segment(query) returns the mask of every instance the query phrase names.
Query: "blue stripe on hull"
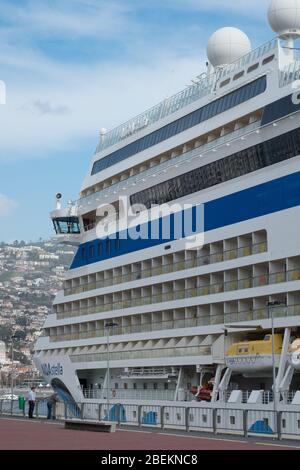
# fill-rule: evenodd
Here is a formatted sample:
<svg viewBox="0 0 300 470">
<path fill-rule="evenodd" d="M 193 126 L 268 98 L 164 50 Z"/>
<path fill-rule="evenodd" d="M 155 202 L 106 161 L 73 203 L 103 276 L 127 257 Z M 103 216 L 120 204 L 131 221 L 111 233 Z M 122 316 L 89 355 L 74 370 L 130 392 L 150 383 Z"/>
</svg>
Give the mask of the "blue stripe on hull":
<svg viewBox="0 0 300 470">
<path fill-rule="evenodd" d="M 293 99 L 293 95 L 289 95 L 282 98 L 267 105 L 264 111 L 262 120 L 261 125 L 263 126 L 277 120 L 296 112 L 300 110 L 300 104 L 294 104 Z"/>
<path fill-rule="evenodd" d="M 270 214 L 293 207 L 300 205 L 300 171 L 290 175 L 237 192 L 217 199 L 204 204 L 204 231 L 209 231 L 262 216 Z M 102 255 L 98 256 L 98 240 L 96 240 L 82 244 L 78 249 L 70 269 L 74 269 L 97 262 L 149 248 L 172 241 L 176 239 L 174 235 L 167 239 L 161 238 L 155 240 L 149 239 L 143 239 L 133 240 L 129 238 L 120 240 L 120 244 L 116 247 L 113 239 L 109 251 L 104 241 L 102 242 L 103 248 Z M 171 226 L 171 236 L 174 228 Z M 85 257 L 83 257 L 83 249 L 84 247 Z M 173 218 L 170 225 L 174 224 Z M 95 246 L 91 251 L 91 246 Z M 184 235 L 188 236 L 189 232 Z"/>
</svg>

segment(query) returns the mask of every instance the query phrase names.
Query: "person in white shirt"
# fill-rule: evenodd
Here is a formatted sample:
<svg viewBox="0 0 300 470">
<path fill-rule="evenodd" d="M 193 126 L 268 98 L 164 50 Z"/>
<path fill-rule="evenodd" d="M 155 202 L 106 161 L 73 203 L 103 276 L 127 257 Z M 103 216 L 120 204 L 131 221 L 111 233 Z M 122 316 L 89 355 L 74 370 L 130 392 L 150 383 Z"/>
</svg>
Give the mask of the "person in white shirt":
<svg viewBox="0 0 300 470">
<path fill-rule="evenodd" d="M 29 411 L 28 416 L 30 419 L 34 418 L 33 416 L 33 412 L 35 407 L 36 397 L 35 387 L 33 386 L 29 392 L 27 398 L 29 406 Z"/>
</svg>

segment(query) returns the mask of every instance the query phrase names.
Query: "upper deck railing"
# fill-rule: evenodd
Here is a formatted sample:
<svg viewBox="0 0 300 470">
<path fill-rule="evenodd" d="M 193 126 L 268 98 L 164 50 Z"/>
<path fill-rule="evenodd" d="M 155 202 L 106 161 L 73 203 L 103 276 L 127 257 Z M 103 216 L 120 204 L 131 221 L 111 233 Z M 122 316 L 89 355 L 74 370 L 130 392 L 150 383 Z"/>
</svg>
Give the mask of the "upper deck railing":
<svg viewBox="0 0 300 470">
<path fill-rule="evenodd" d="M 297 80 L 300 80 L 300 55 L 298 54 L 295 61 L 288 65 L 281 71 L 279 73 L 279 84 L 280 88 L 281 88 Z"/>
<path fill-rule="evenodd" d="M 226 66 L 210 75 L 206 75 L 204 78 L 198 77 L 199 81 L 188 87 L 182 91 L 168 98 L 146 111 L 112 130 L 106 135 L 104 140 L 97 145 L 96 154 L 145 128 L 172 114 L 199 99 L 210 94 L 213 90 L 218 81 L 239 70 L 245 67 L 266 54 L 275 49 L 278 43 L 278 39 L 276 38 L 271 41 L 259 47 L 235 62 Z"/>
</svg>

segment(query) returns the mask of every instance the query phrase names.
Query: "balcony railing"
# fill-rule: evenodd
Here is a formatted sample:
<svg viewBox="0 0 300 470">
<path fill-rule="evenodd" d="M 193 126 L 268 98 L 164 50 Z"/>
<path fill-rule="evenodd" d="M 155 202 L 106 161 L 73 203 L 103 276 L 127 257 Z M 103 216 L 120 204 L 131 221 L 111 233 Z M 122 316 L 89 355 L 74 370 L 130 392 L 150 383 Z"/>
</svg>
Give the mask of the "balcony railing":
<svg viewBox="0 0 300 470">
<path fill-rule="evenodd" d="M 228 324 L 232 322 L 239 322 L 263 319 L 267 319 L 269 314 L 267 306 L 256 309 L 232 312 L 202 315 L 200 316 L 181 319 L 161 321 L 159 322 L 144 323 L 115 327 L 111 334 L 115 336 L 142 333 L 146 333 L 163 330 L 199 327 L 221 324 Z M 80 340 L 106 337 L 107 331 L 102 328 L 85 331 L 53 335 L 50 336 L 50 342 Z M 289 305 L 291 306 L 273 308 L 273 314 L 274 318 L 300 315 L 300 305 Z"/>
<path fill-rule="evenodd" d="M 141 172 L 136 175 L 127 178 L 119 182 L 110 185 L 108 188 L 102 189 L 91 194 L 81 197 L 78 201 L 78 207 L 80 208 L 82 204 L 86 204 L 98 201 L 103 198 L 107 197 L 111 194 L 118 193 L 122 190 L 128 188 L 134 184 L 136 185 L 142 182 L 142 180 L 148 177 L 152 177 L 155 173 L 164 171 L 165 172 L 172 167 L 176 165 L 185 165 L 188 160 L 192 160 L 199 157 L 199 154 L 201 154 L 224 144 L 235 140 L 252 132 L 260 127 L 262 121 L 258 120 L 242 127 L 223 136 L 214 139 L 192 150 L 190 150 L 162 163 L 147 170 Z"/>
<path fill-rule="evenodd" d="M 109 399 L 126 399 L 149 400 L 161 400 L 170 401 L 174 400 L 175 390 L 159 390 L 137 389 L 111 389 L 109 392 Z M 90 389 L 84 389 L 83 392 L 85 398 L 90 399 L 107 399 L 107 390 L 105 389 L 98 390 Z M 189 393 L 187 390 L 187 396 Z"/>
<path fill-rule="evenodd" d="M 119 310 L 141 306 L 198 297 L 238 290 L 246 289 L 280 283 L 300 280 L 300 270 L 293 270 L 276 273 L 264 274 L 253 277 L 248 277 L 244 279 L 238 279 L 218 282 L 188 289 L 177 290 L 145 296 L 139 296 L 122 300 L 117 300 L 75 310 L 70 310 L 57 313 L 57 318 L 60 319 L 78 316 L 86 315 L 115 310 Z"/>
<path fill-rule="evenodd" d="M 268 404 L 273 402 L 273 392 L 268 390 L 264 390 L 262 394 L 262 404 Z M 251 391 L 247 390 L 248 391 L 244 390 L 242 392 L 242 403 L 247 403 L 249 398 L 251 394 Z M 232 390 L 228 390 L 229 391 L 226 391 L 226 400 L 227 402 L 232 392 Z"/>
<path fill-rule="evenodd" d="M 96 221 L 93 222 L 89 224 L 85 225 L 84 226 L 84 231 L 86 232 L 92 230 L 96 227 Z"/>
<path fill-rule="evenodd" d="M 299 80 L 300 80 L 300 58 L 296 58 L 298 59 L 287 66 L 286 66 L 284 70 L 279 72 L 279 87 L 283 87 L 294 81 Z"/>
<path fill-rule="evenodd" d="M 151 268 L 143 270 L 138 270 L 132 273 L 124 274 L 93 282 L 83 283 L 79 286 L 67 288 L 65 286 L 64 293 L 66 295 L 71 295 L 110 286 L 128 282 L 132 282 L 137 280 L 169 273 L 193 268 L 225 261 L 233 260 L 242 257 L 263 253 L 267 251 L 267 243 L 265 242 L 260 243 L 211 254 L 197 256 L 196 258 L 187 260 L 179 261 L 174 263 Z"/>
<path fill-rule="evenodd" d="M 178 348 L 180 347 L 151 349 L 146 349 L 119 351 L 110 351 L 109 356 L 111 361 L 118 360 L 144 359 L 153 358 L 179 357 L 198 356 L 207 356 L 211 355 L 211 346 L 196 346 L 192 347 L 186 347 Z M 87 354 L 75 355 L 70 356 L 71 361 L 76 363 L 81 362 L 96 362 L 107 361 L 107 352 L 103 352 L 101 353 L 91 353 Z"/>
<path fill-rule="evenodd" d="M 106 135 L 104 141 L 100 142 L 96 150 L 97 153 L 115 144 L 147 127 L 172 114 L 203 97 L 209 95 L 212 91 L 217 81 L 222 79 L 246 67 L 266 54 L 274 50 L 277 46 L 279 40 L 275 39 L 265 44 L 264 44 L 230 65 L 225 66 L 222 70 L 200 79 L 199 82 L 192 85 L 139 115 L 112 130 Z"/>
</svg>

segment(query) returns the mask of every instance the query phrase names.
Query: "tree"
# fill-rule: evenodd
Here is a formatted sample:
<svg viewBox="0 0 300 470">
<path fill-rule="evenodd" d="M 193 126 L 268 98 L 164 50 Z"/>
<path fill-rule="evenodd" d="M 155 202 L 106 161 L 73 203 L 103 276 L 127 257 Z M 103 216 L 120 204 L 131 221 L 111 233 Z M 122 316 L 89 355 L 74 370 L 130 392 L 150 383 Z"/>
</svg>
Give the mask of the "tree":
<svg viewBox="0 0 300 470">
<path fill-rule="evenodd" d="M 14 337 L 18 340 L 25 340 L 26 338 L 26 332 L 22 330 L 18 330 L 14 333 Z"/>
<path fill-rule="evenodd" d="M 28 321 L 26 317 L 27 316 L 23 316 L 16 319 L 16 324 L 22 326 L 27 326 Z"/>
</svg>

